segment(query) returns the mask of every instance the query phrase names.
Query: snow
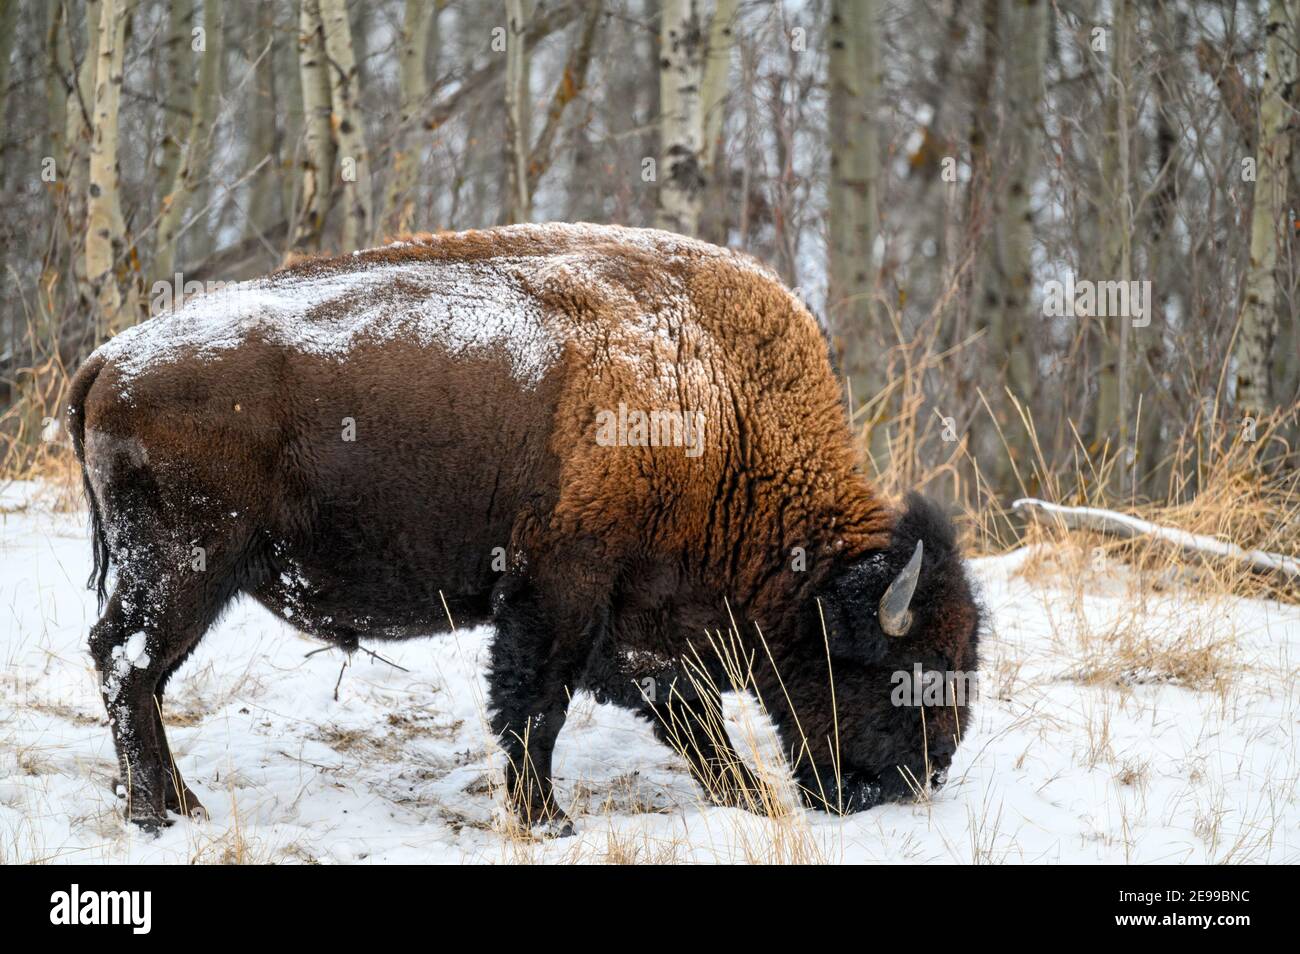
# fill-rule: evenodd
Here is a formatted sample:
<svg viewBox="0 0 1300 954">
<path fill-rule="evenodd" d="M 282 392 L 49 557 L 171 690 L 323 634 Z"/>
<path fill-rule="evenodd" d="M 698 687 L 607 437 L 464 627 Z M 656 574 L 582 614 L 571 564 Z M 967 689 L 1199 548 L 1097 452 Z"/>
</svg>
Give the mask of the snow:
<svg viewBox="0 0 1300 954">
<path fill-rule="evenodd" d="M 424 347 L 439 345 L 453 354 L 496 346 L 505 348 L 521 381 L 534 386 L 558 357 L 560 346 L 546 335 L 539 306 L 521 287 L 515 273 L 526 261 L 498 258 L 490 262 L 408 262 L 400 264 L 361 263 L 346 271 L 321 274 L 286 272 L 251 281 L 228 284 L 186 299 L 177 309 L 131 327 L 104 344 L 98 352 L 116 363 L 128 393 L 132 380 L 150 368 L 187 354 L 209 359 L 236 348 L 254 334 L 292 350 L 341 361 L 363 340 L 409 339 Z"/>
<path fill-rule="evenodd" d="M 1300 719 L 1300 607 L 1237 599 L 1204 600 L 1189 591 L 1135 592 L 1132 571 L 1119 564 L 1082 562 L 1070 572 L 1047 572 L 1048 555 L 1031 549 L 973 562 L 992 621 L 982 652 L 981 696 L 945 786 L 927 803 L 885 806 L 844 819 L 800 810 L 778 821 L 702 804 L 682 760 L 654 740 L 649 725 L 583 694 L 576 697 L 556 752 L 557 787 L 579 830 L 572 838 L 530 839 L 515 833 L 500 806 L 500 756 L 486 722 L 484 670 L 490 633 L 486 628 L 372 648 L 407 671 L 358 653 L 338 680 L 343 656 L 299 634 L 292 625 L 245 600 L 225 615 L 170 685 L 163 709 L 177 765 L 212 815 L 209 821 L 179 821 L 156 837 L 125 825 L 109 781 L 118 774 L 100 688 L 84 645 L 95 616 L 94 596 L 83 588 L 90 557 L 84 512 L 57 510 L 47 487 L 19 484 L 0 489 L 0 862 L 178 863 L 232 861 L 333 863 L 571 861 L 1137 862 L 1300 861 L 1297 736 Z M 1158 654 L 1117 680 L 1088 678 L 1111 647 L 1128 638 L 1134 646 L 1212 645 L 1222 672 L 1204 685 L 1162 674 Z M 731 735 L 761 773 L 780 784 L 770 726 L 745 696 L 726 699 Z M 122 665 L 142 665 L 150 647 L 139 633 L 122 646 Z"/>
<path fill-rule="evenodd" d="M 779 277 L 773 269 L 756 258 L 745 253 L 720 247 L 694 238 L 663 230 L 591 223 L 546 222 L 517 224 L 503 227 L 495 231 L 508 236 L 523 235 L 540 243 L 548 243 L 562 237 L 570 241 L 590 246 L 612 243 L 632 248 L 655 257 L 685 258 L 690 257 L 724 258 L 738 267 L 753 274 L 779 281 Z"/>
<path fill-rule="evenodd" d="M 150 662 L 150 656 L 145 650 L 148 636 L 143 632 L 136 632 L 129 637 L 123 645 L 114 647 L 111 651 L 111 667 L 103 685 L 102 690 L 109 704 L 117 700 L 122 681 L 133 667 L 142 669 L 147 668 Z"/>
<path fill-rule="evenodd" d="M 517 378 L 534 387 L 559 358 L 563 344 L 546 330 L 542 308 L 525 285 L 558 280 L 591 284 L 610 300 L 632 301 L 630 293 L 603 278 L 598 263 L 602 247 L 619 245 L 659 258 L 691 257 L 724 258 L 738 269 L 776 281 L 776 274 L 753 258 L 666 232 L 621 227 L 550 223 L 511 226 L 499 230 L 502 234 L 532 238 L 541 247 L 563 238 L 576 244 L 574 250 L 534 256 L 502 256 L 474 261 L 412 259 L 397 263 L 360 257 L 344 270 L 330 264 L 285 271 L 251 281 L 217 284 L 206 292 L 184 297 L 179 307 L 123 331 L 101 347 L 99 353 L 115 362 L 128 395 L 132 380 L 156 365 L 187 355 L 210 359 L 237 348 L 253 334 L 291 350 L 341 361 L 363 340 L 408 339 L 423 347 L 440 346 L 452 353 L 499 347 L 509 355 Z M 668 326 L 653 315 L 643 315 L 638 333 L 661 347 L 676 347 Z M 390 243 L 395 250 L 425 243 L 423 239 Z M 685 314 L 685 291 L 679 288 L 677 309 Z"/>
</svg>

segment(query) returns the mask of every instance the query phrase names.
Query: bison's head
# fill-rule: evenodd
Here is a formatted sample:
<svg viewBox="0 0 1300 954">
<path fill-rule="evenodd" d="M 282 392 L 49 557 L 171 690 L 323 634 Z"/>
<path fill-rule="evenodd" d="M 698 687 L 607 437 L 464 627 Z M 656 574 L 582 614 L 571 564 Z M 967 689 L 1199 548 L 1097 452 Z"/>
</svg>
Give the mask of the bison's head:
<svg viewBox="0 0 1300 954">
<path fill-rule="evenodd" d="M 885 801 L 905 799 L 926 788 L 941 785 L 962 733 L 966 731 L 969 696 L 973 693 L 980 614 L 948 520 L 936 505 L 913 493 L 894 528 L 890 545 L 838 570 L 802 609 L 800 648 L 781 664 L 782 695 L 794 708 L 777 716 L 797 777 L 809 804 L 846 812 L 866 809 Z"/>
</svg>

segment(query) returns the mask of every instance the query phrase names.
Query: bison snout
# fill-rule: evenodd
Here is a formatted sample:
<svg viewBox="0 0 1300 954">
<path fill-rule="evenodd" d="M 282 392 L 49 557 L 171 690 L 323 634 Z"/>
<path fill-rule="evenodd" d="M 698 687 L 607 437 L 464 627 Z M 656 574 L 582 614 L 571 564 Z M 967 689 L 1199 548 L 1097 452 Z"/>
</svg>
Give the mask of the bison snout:
<svg viewBox="0 0 1300 954">
<path fill-rule="evenodd" d="M 864 811 L 886 803 L 904 803 L 923 798 L 941 788 L 948 779 L 947 765 L 939 767 L 931 763 L 928 790 L 924 782 L 924 768 L 920 774 L 893 766 L 886 772 L 850 772 L 838 779 L 822 780 L 820 787 L 816 779 L 799 780 L 804 800 L 809 807 L 838 814 L 851 814 Z"/>
<path fill-rule="evenodd" d="M 855 772 L 843 774 L 839 779 L 832 777 L 819 780 L 815 778 L 800 780 L 801 789 L 805 803 L 811 808 L 838 814 L 851 814 L 867 810 L 887 801 L 896 800 L 898 796 L 874 773 Z"/>
</svg>

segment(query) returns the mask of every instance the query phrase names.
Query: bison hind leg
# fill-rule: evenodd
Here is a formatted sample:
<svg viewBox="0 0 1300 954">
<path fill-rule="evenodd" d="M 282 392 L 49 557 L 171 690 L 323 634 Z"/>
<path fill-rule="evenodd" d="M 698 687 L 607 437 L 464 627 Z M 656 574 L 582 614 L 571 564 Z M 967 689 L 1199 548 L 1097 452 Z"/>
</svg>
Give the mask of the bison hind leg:
<svg viewBox="0 0 1300 954">
<path fill-rule="evenodd" d="M 179 529 L 154 506 L 141 507 L 137 496 L 131 509 L 114 506 L 110 542 L 116 574 L 114 589 L 90 635 L 89 648 L 98 670 L 121 773 L 116 787 L 125 798 L 127 819 L 152 831 L 169 824 L 168 811 L 200 818 L 207 812 L 176 769 L 163 724 L 160 704 L 167 681 L 190 655 L 221 612 L 257 573 L 257 560 L 251 558 L 248 543 L 252 536 L 227 525 L 209 523 L 205 531 Z"/>
</svg>

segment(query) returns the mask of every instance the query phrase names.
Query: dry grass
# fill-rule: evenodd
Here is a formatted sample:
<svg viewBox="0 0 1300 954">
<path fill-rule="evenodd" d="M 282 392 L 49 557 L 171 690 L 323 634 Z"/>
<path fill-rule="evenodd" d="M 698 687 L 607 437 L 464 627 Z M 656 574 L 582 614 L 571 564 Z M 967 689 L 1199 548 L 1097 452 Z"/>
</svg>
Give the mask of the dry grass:
<svg viewBox="0 0 1300 954">
<path fill-rule="evenodd" d="M 1075 445 L 1065 461 L 1045 453 L 1031 413 L 1008 393 L 1017 418 L 1014 434 L 995 422 L 1004 451 L 1000 466 L 1008 467 L 1019 496 L 1036 496 L 1055 503 L 1108 509 L 1243 547 L 1300 558 L 1300 451 L 1288 438 L 1300 429 L 1300 404 L 1278 410 L 1248 431 L 1217 408 L 1201 408 L 1176 437 L 1156 469 L 1161 483 L 1139 496 L 1125 464 L 1132 456 L 1132 447 L 1085 448 L 1076 428 L 1069 426 Z M 1126 540 L 1068 530 L 1054 521 L 1026 519 L 985 480 L 986 468 L 972 454 L 967 433 L 948 443 L 935 438 L 944 423 L 917 383 L 901 381 L 854 417 L 864 463 L 871 468 L 872 427 L 889 426 L 888 465 L 874 475 L 884 492 L 897 497 L 914 488 L 939 493 L 957 506 L 967 549 L 974 555 L 991 555 L 1039 543 L 1056 549 L 1082 545 L 1093 558 L 1126 563 L 1138 571 L 1152 591 L 1192 585 L 1199 594 L 1235 595 L 1300 603 L 1300 580 L 1278 573 L 1261 573 L 1233 560 L 1185 551 L 1150 536 Z M 905 364 L 913 376 L 938 365 L 942 358 L 919 341 Z M 880 407 L 892 399 L 896 414 L 884 421 Z M 987 420 L 996 421 L 987 399 L 981 395 Z"/>
<path fill-rule="evenodd" d="M 11 401 L 0 416 L 0 479 L 30 478 L 36 476 L 49 476 L 66 467 L 65 454 L 69 449 L 58 426 L 68 379 L 67 369 L 54 357 L 35 366 L 19 369 L 12 384 Z"/>
<path fill-rule="evenodd" d="M 548 828 L 532 829 L 512 813 L 501 812 L 494 827 L 502 842 L 503 860 L 511 864 L 561 863 L 660 864 L 707 860 L 749 864 L 824 864 L 834 860 L 834 853 L 813 833 L 768 714 L 753 678 L 753 658 L 747 657 L 735 628 L 710 635 L 709 645 L 718 665 L 705 665 L 703 657 L 687 662 L 685 677 L 701 697 L 734 691 L 749 694 L 728 725 L 720 711 L 711 713 L 702 735 L 688 734 L 683 726 L 667 726 L 670 743 L 686 763 L 694 756 L 713 755 L 711 741 L 730 742 L 761 782 L 758 789 L 743 786 L 735 773 L 724 770 L 707 792 L 693 782 L 689 804 L 666 804 L 639 788 L 636 771 L 599 784 L 578 779 L 568 810 L 584 832 L 603 831 L 603 841 L 593 846 L 593 838 L 578 839 L 555 852 Z M 703 811 L 722 801 L 743 807 L 744 811 L 714 814 L 703 838 L 681 831 L 665 837 L 641 829 L 624 830 L 627 817 L 663 816 L 681 819 L 684 807 Z M 505 803 L 499 774 L 483 782 L 498 802 Z M 722 669 L 723 684 L 716 683 L 710 673 Z"/>
</svg>

